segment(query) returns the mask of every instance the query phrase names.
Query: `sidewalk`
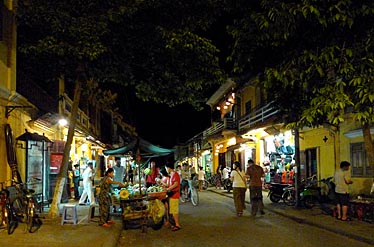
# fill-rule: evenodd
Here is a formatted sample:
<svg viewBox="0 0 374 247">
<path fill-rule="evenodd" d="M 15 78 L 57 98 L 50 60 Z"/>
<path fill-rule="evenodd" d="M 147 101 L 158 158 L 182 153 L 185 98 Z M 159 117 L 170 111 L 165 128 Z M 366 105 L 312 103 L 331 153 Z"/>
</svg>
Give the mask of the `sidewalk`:
<svg viewBox="0 0 374 247">
<path fill-rule="evenodd" d="M 311 209 L 300 208 L 288 206 L 281 201 L 278 203 L 272 203 L 267 196 L 268 192 L 264 191 L 263 194 L 265 209 L 265 211 L 269 211 L 283 216 L 291 219 L 295 221 L 300 224 L 306 224 L 317 227 L 342 235 L 346 236 L 353 239 L 374 245 L 374 237 L 373 224 L 355 219 L 351 221 L 344 222 L 336 219 L 329 215 L 324 214 L 318 207 Z M 212 192 L 220 194 L 232 198 L 232 192 L 228 193 L 228 192 L 224 190 L 220 190 L 210 187 L 208 190 Z M 249 190 L 247 190 L 246 195 L 246 203 L 250 204 L 249 199 Z"/>
<path fill-rule="evenodd" d="M 77 204 L 78 221 L 77 225 L 70 223 L 61 224 L 62 216 L 52 219 L 42 218 L 43 224 L 37 232 L 33 233 L 26 232 L 26 224 L 21 223 L 12 235 L 8 235 L 6 229 L 0 229 L 0 246 L 9 246 L 16 247 L 21 246 L 34 247 L 49 247 L 66 246 L 73 247 L 92 246 L 115 247 L 122 231 L 122 223 L 119 217 L 111 217 L 117 223 L 108 228 L 98 226 L 98 217 L 93 218 L 90 222 L 87 221 L 88 217 L 89 206 L 80 206 L 77 201 L 70 200 L 72 201 L 60 205 L 60 215 L 61 215 L 63 205 L 68 204 Z M 95 213 L 96 217 L 98 214 L 98 208 L 96 208 Z"/>
</svg>

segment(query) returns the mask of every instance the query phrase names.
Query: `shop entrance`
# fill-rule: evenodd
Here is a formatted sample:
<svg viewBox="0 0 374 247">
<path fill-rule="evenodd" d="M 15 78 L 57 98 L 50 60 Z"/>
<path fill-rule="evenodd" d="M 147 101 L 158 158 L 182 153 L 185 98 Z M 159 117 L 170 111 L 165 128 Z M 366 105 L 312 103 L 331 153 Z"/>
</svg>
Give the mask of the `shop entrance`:
<svg viewBox="0 0 374 247">
<path fill-rule="evenodd" d="M 317 161 L 317 148 L 313 148 L 311 149 L 306 149 L 305 152 L 305 174 L 306 178 L 310 177 L 314 175 L 317 175 L 318 170 Z"/>
</svg>

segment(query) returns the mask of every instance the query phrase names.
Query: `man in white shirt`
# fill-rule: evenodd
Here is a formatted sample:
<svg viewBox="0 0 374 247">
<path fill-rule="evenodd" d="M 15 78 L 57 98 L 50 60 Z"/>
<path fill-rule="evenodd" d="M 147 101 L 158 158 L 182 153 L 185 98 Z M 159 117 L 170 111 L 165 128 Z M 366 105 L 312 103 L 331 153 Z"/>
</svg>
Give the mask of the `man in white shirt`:
<svg viewBox="0 0 374 247">
<path fill-rule="evenodd" d="M 347 161 L 342 161 L 340 165 L 340 169 L 337 170 L 334 175 L 335 185 L 336 183 L 335 190 L 337 202 L 337 217 L 339 220 L 346 221 L 351 219 L 347 216 L 349 205 L 349 193 L 348 186 L 353 183 L 351 179 L 349 168 L 351 164 Z"/>
<path fill-rule="evenodd" d="M 92 205 L 96 203 L 95 202 L 94 196 L 92 192 L 92 182 L 94 178 L 93 170 L 93 166 L 92 162 L 87 163 L 87 167 L 83 173 L 82 175 L 83 181 L 83 192 L 81 196 L 79 201 L 79 205 L 85 205 L 85 202 L 88 197 L 87 205 L 88 204 Z"/>
<path fill-rule="evenodd" d="M 113 166 L 114 172 L 115 170 L 113 181 L 121 182 L 122 183 L 124 179 L 125 169 L 125 167 L 121 165 L 121 158 L 119 157 L 115 157 L 115 162 L 117 163 Z M 116 185 L 118 184 L 112 185 L 114 189 L 115 188 L 119 186 L 118 185 Z"/>
<path fill-rule="evenodd" d="M 223 176 L 223 180 L 228 179 L 229 179 L 229 174 L 231 169 L 230 169 L 227 167 L 225 167 L 222 171 L 223 175 L 222 178 Z"/>
</svg>

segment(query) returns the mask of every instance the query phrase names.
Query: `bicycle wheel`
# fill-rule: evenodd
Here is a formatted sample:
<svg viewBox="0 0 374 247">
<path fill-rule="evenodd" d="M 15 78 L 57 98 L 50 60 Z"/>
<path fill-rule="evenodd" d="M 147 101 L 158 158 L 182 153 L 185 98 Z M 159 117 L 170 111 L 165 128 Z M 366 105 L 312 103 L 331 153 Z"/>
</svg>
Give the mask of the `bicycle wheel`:
<svg viewBox="0 0 374 247">
<path fill-rule="evenodd" d="M 180 201 L 184 203 L 186 202 L 186 198 L 185 191 L 183 190 L 181 190 L 180 195 Z"/>
<path fill-rule="evenodd" d="M 30 218 L 27 225 L 27 229 L 30 233 L 34 233 L 35 232 L 41 227 L 42 223 L 42 222 L 38 216 L 36 215 L 32 216 L 34 217 L 30 217 Z"/>
<path fill-rule="evenodd" d="M 284 203 L 289 206 L 294 206 L 296 203 L 296 199 L 292 190 L 286 190 L 282 196 Z"/>
<path fill-rule="evenodd" d="M 5 225 L 6 221 L 6 213 L 5 209 L 6 210 L 4 206 L 2 205 L 0 205 L 0 227 L 4 225 Z"/>
<path fill-rule="evenodd" d="M 203 187 L 202 185 L 203 189 L 203 190 L 207 190 L 209 186 L 209 184 L 207 180 L 203 180 Z"/>
<path fill-rule="evenodd" d="M 309 209 L 313 208 L 316 204 L 316 198 L 315 198 L 312 196 L 306 196 L 303 201 L 304 207 L 308 209 Z"/>
<path fill-rule="evenodd" d="M 199 202 L 199 196 L 198 191 L 194 188 L 192 188 L 191 191 L 191 204 L 192 202 L 193 206 L 197 206 Z"/>
<path fill-rule="evenodd" d="M 10 208 L 7 208 L 7 229 L 8 235 L 11 235 L 15 230 L 18 226 L 18 220 L 14 213 Z"/>
</svg>

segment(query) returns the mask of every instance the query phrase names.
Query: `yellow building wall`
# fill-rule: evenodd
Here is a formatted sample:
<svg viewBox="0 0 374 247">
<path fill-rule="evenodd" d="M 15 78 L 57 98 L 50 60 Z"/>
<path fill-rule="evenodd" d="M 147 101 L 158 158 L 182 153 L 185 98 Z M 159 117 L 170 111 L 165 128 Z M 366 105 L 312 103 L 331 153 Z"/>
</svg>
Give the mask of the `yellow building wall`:
<svg viewBox="0 0 374 247">
<path fill-rule="evenodd" d="M 346 132 L 360 128 L 354 120 L 350 116 L 346 116 L 346 121 L 339 126 L 339 130 L 323 128 L 311 129 L 300 131 L 300 151 L 304 151 L 309 148 L 317 148 L 318 176 L 319 179 L 331 176 L 333 176 L 336 170 L 340 168 L 340 161 L 346 161 L 351 162 L 350 151 L 350 143 L 363 142 L 363 137 L 361 136 L 350 139 L 343 134 Z M 349 186 L 350 194 L 354 195 L 361 194 L 369 194 L 373 178 L 369 177 L 366 178 L 362 177 L 352 177 L 353 184 Z M 325 136 L 328 138 L 326 142 L 322 141 Z"/>
<path fill-rule="evenodd" d="M 255 107 L 257 104 L 256 92 L 256 88 L 252 86 L 247 86 L 249 87 L 245 87 L 241 93 L 241 111 L 242 115 L 246 115 L 248 113 L 244 111 L 246 110 L 245 104 L 249 101 L 251 101 L 251 108 Z"/>
<path fill-rule="evenodd" d="M 350 154 L 350 143 L 364 142 L 362 134 L 360 136 L 353 138 L 349 138 L 343 134 L 352 130 L 361 130 L 361 126 L 353 119 L 351 115 L 347 115 L 345 118 L 345 122 L 340 126 L 340 156 L 342 161 L 346 160 L 350 162 L 351 159 Z M 349 186 L 351 194 L 369 194 L 373 181 L 374 177 L 352 177 L 353 184 Z M 374 135 L 372 135 L 373 140 L 374 139 Z M 338 167 L 339 169 L 339 164 Z"/>
<path fill-rule="evenodd" d="M 300 151 L 302 152 L 308 149 L 317 148 L 317 159 L 318 179 L 329 177 L 333 175 L 335 171 L 335 159 L 336 155 L 334 150 L 335 146 L 334 135 L 331 135 L 329 131 L 323 128 L 316 129 L 308 129 L 300 131 L 300 138 L 299 142 L 300 146 Z M 327 137 L 327 142 L 323 141 L 324 137 Z M 305 163 L 300 165 L 306 165 Z"/>
</svg>

